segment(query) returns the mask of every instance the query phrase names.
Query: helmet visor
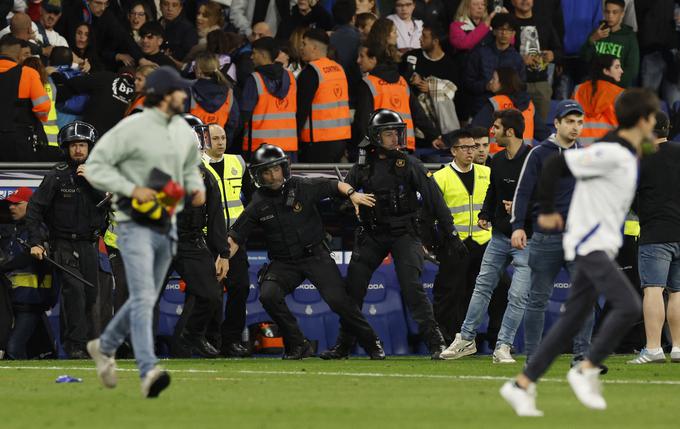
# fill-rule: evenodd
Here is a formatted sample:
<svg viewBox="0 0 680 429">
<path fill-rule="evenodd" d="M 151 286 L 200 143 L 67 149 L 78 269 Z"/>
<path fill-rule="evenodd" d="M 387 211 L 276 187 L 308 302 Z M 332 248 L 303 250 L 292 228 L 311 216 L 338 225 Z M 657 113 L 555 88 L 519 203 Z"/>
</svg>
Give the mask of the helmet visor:
<svg viewBox="0 0 680 429">
<path fill-rule="evenodd" d="M 406 148 L 406 128 L 405 124 L 396 124 L 377 127 L 375 134 L 376 143 L 386 150 L 402 150 Z"/>
<path fill-rule="evenodd" d="M 206 149 L 211 149 L 211 138 L 209 129 L 209 125 L 196 125 L 192 127 L 198 139 L 198 148 L 202 151 Z"/>
<path fill-rule="evenodd" d="M 249 169 L 253 182 L 259 188 L 279 189 L 290 177 L 290 163 L 288 157 L 276 160 L 271 162 L 253 166 Z"/>
</svg>

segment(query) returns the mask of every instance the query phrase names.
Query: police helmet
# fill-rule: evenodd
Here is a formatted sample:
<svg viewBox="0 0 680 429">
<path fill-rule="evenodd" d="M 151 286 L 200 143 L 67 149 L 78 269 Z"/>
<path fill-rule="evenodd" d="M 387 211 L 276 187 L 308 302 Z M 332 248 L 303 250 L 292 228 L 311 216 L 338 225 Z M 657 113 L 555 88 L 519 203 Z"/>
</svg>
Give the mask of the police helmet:
<svg viewBox="0 0 680 429">
<path fill-rule="evenodd" d="M 98 137 L 97 131 L 91 124 L 81 121 L 74 121 L 61 128 L 58 134 L 58 143 L 66 155 L 68 155 L 68 149 L 71 142 L 87 142 L 90 149 L 93 147 Z"/>
<path fill-rule="evenodd" d="M 384 148 L 381 136 L 381 132 L 389 130 L 396 130 L 398 135 L 397 149 L 402 149 L 406 148 L 406 124 L 402 118 L 397 112 L 387 109 L 381 109 L 374 112 L 369 119 L 368 130 L 368 138 L 370 143 L 381 148 Z"/>
<path fill-rule="evenodd" d="M 210 141 L 209 126 L 203 123 L 201 119 L 192 114 L 188 113 L 182 113 L 181 115 L 182 117 L 194 131 L 197 137 L 197 146 L 199 150 L 204 150 L 205 148 L 210 146 Z"/>
<path fill-rule="evenodd" d="M 264 171 L 274 166 L 280 165 L 283 173 L 284 184 L 291 176 L 290 167 L 290 162 L 289 158 L 282 149 L 274 145 L 263 143 L 253 154 L 251 160 L 251 164 L 249 168 L 249 173 L 254 184 L 258 187 L 270 187 L 271 185 L 264 182 L 262 175 Z"/>
</svg>

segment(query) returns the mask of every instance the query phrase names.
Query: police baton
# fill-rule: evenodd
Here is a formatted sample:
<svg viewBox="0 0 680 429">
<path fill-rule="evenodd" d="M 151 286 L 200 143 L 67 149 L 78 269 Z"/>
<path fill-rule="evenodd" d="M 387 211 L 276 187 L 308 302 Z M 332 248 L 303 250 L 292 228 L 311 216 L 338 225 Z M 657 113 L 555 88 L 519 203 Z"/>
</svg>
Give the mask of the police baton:
<svg viewBox="0 0 680 429">
<path fill-rule="evenodd" d="M 86 285 L 94 288 L 94 285 L 77 274 L 58 263 L 53 259 L 47 256 L 46 251 L 43 255 L 43 259 L 50 263 L 61 271 L 66 273 L 70 275 L 79 281 Z M 16 238 L 19 244 L 30 252 L 31 247 L 24 239 Z"/>
</svg>

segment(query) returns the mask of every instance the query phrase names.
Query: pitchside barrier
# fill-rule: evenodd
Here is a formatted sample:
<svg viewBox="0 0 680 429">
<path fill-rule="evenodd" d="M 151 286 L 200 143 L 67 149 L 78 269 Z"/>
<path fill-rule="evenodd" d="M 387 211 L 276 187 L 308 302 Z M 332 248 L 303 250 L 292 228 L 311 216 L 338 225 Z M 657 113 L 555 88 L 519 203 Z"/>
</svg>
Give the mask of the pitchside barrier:
<svg viewBox="0 0 680 429">
<path fill-rule="evenodd" d="M 389 255 L 372 276 L 362 310 L 367 319 L 383 341 L 386 353 L 392 355 L 427 354 L 427 349 L 417 333 L 417 326 L 404 305 L 392 261 Z M 285 299 L 292 313 L 296 316 L 305 335 L 316 344 L 319 351 L 324 350 L 334 344 L 338 333 L 339 320 L 322 299 L 313 285 L 306 281 Z M 333 256 L 341 272 L 345 274 L 350 260 L 356 221 L 351 215 L 340 213 L 336 202 L 324 201 L 319 206 L 327 230 L 333 238 L 332 242 Z M 5 198 L 19 187 L 37 188 L 52 164 L 0 164 L 0 201 L 0 222 L 10 222 Z M 248 244 L 249 273 L 251 282 L 247 305 L 247 326 L 271 320 L 259 301 L 257 274 L 262 265 L 268 261 L 263 245 L 263 236 L 255 234 Z M 159 301 L 157 335 L 164 338 L 170 337 L 183 309 L 184 297 L 179 277 L 172 276 Z M 545 320 L 546 331 L 557 319 L 571 287 L 567 271 L 562 270 L 557 277 Z M 312 177 L 322 177 L 337 178 L 338 172 L 344 176 L 352 164 L 293 164 L 292 169 L 294 174 Z M 59 342 L 59 303 L 47 313 L 53 336 L 61 357 L 65 356 Z M 428 297 L 432 300 L 432 292 L 437 266 L 427 260 L 423 272 L 423 284 Z M 523 351 L 523 327 L 519 328 L 513 349 L 519 354 Z M 111 273 L 104 249 L 101 245 L 100 270 L 105 273 Z M 479 348 L 482 353 L 491 353 L 494 346 L 483 340 Z M 479 330 L 480 338 L 484 338 L 488 322 L 488 316 Z M 440 164 L 426 164 L 433 171 L 440 168 Z M 359 346 L 356 352 L 362 355 L 363 351 Z M 512 275 L 512 266 L 508 272 Z"/>
</svg>

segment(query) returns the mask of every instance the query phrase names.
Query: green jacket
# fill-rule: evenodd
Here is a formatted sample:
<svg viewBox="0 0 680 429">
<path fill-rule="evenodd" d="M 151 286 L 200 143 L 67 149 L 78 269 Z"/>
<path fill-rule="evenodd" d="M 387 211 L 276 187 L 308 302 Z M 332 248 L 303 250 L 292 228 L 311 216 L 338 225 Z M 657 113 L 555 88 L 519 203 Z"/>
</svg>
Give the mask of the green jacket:
<svg viewBox="0 0 680 429">
<path fill-rule="evenodd" d="M 182 185 L 188 194 L 197 190 L 201 191 L 205 189 L 198 167 L 201 161 L 194 131 L 181 116 L 175 115 L 170 118 L 158 109 L 148 108 L 142 112 L 125 118 L 103 136 L 96 144 L 86 163 L 85 176 L 95 188 L 115 194 L 114 204 L 119 197 L 131 197 L 134 186 L 146 186 L 151 170 L 155 167 L 169 175 L 175 181 Z M 118 222 L 129 220 L 128 216 L 119 210 L 115 215 Z M 181 200 L 174 214 L 181 211 L 183 202 Z"/>
<path fill-rule="evenodd" d="M 612 55 L 620 59 L 624 73 L 619 86 L 627 88 L 633 85 L 638 75 L 640 60 L 639 48 L 636 33 L 628 25 L 622 25 L 621 29 L 615 33 L 611 33 L 607 38 L 599 40 L 593 45 L 588 39 L 581 50 L 581 54 L 589 64 L 596 54 L 603 55 Z"/>
</svg>

